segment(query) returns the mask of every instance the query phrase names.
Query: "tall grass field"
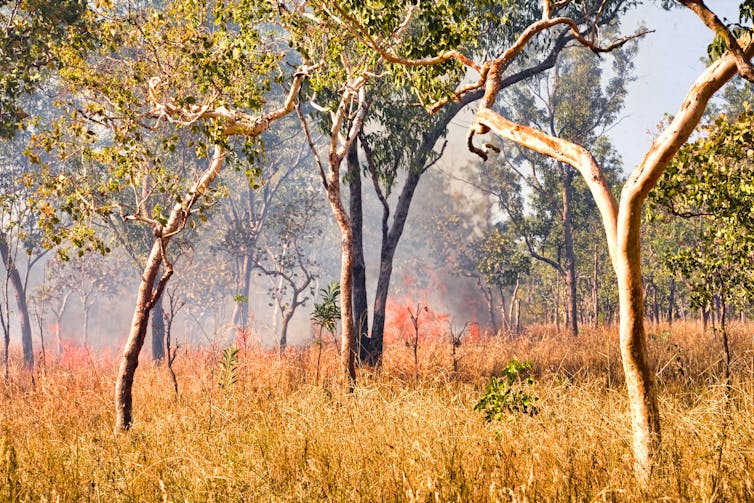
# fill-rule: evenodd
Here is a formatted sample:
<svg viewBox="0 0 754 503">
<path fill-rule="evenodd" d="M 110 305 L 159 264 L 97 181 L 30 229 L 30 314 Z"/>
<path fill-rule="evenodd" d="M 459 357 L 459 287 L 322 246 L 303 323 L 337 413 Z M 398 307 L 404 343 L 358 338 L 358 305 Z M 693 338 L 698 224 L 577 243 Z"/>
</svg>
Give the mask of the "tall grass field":
<svg viewBox="0 0 754 503">
<path fill-rule="evenodd" d="M 181 349 L 174 364 L 179 389 L 176 395 L 168 369 L 144 359 L 138 369 L 134 390 L 134 426 L 126 434 L 113 434 L 115 361 L 82 351 L 57 357 L 50 356 L 31 373 L 22 369 L 20 358 L 12 359 L 10 378 L 0 386 L 0 501 L 190 502 L 385 501 L 410 502 L 573 501 L 754 501 L 754 325 L 731 326 L 732 387 L 725 386 L 721 340 L 710 333 L 702 335 L 696 324 L 650 327 L 650 348 L 658 386 L 663 429 L 662 450 L 650 487 L 638 487 L 633 478 L 628 407 L 615 329 L 584 329 L 578 338 L 556 333 L 553 327 L 532 327 L 519 337 L 485 337 L 463 341 L 455 350 L 458 370 L 454 369 L 451 338 L 419 341 L 417 370 L 412 348 L 395 344 L 388 348 L 379 374 L 360 369 L 357 390 L 349 395 L 342 384 L 334 345 L 325 346 L 318 370 L 317 345 L 280 354 L 263 350 Z M 506 409 L 490 422 L 476 406 L 492 376 L 500 376 L 513 357 L 532 364 L 520 377 L 533 377 L 533 385 L 519 379 L 513 386 L 535 400 L 537 415 Z"/>
</svg>

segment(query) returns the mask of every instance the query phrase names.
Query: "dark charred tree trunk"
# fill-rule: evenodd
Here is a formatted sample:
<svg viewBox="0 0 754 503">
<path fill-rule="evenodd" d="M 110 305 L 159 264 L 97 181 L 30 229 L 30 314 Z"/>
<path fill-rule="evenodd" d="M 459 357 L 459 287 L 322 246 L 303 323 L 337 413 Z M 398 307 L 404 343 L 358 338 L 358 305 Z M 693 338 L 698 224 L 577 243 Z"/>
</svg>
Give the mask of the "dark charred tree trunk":
<svg viewBox="0 0 754 503">
<path fill-rule="evenodd" d="M 357 142 L 355 138 L 348 151 L 346 159 L 349 185 L 349 210 L 353 243 L 353 265 L 352 269 L 353 283 L 353 302 L 355 330 L 358 356 L 361 362 L 366 361 L 370 352 L 370 339 L 368 335 L 368 306 L 366 284 L 365 262 L 363 246 L 363 221 L 361 171 L 358 156 L 358 147 Z"/>
<path fill-rule="evenodd" d="M 7 271 L 11 286 L 14 292 L 20 325 L 24 364 L 27 369 L 31 369 L 34 364 L 34 359 L 31 324 L 24 285 L 14 260 L 6 237 L 2 236 L 0 239 L 0 254 Z"/>
<path fill-rule="evenodd" d="M 161 296 L 157 300 L 152 310 L 151 317 L 152 341 L 152 357 L 155 362 L 158 363 L 164 359 L 166 346 L 165 341 L 165 316 L 163 306 L 163 297 Z"/>
<path fill-rule="evenodd" d="M 670 280 L 668 302 L 668 308 L 666 321 L 671 326 L 674 320 L 675 308 L 675 279 L 671 278 Z"/>
<path fill-rule="evenodd" d="M 422 174 L 421 169 L 409 172 L 397 203 L 392 225 L 388 228 L 389 208 L 383 202 L 382 237 L 379 272 L 374 304 L 371 341 L 371 350 L 366 360 L 370 366 L 380 366 L 382 362 L 385 320 L 386 316 L 386 306 L 395 253 L 398 243 L 403 232 L 413 196 Z"/>
<path fill-rule="evenodd" d="M 578 319 L 577 296 L 576 271 L 575 257 L 573 245 L 571 204 L 572 194 L 572 185 L 573 171 L 568 167 L 561 165 L 562 173 L 562 187 L 563 209 L 562 218 L 564 239 L 565 265 L 565 274 L 567 301 L 567 316 L 568 330 L 573 337 L 578 336 Z"/>
</svg>

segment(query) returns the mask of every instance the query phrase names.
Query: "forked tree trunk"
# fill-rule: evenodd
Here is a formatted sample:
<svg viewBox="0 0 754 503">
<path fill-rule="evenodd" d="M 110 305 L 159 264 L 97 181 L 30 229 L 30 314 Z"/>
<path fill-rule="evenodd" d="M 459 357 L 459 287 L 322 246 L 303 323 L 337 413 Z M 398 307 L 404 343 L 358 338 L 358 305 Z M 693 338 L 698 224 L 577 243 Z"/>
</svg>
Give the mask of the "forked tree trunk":
<svg viewBox="0 0 754 503">
<path fill-rule="evenodd" d="M 361 130 L 366 112 L 366 95 L 364 87 L 367 82 L 365 76 L 356 78 L 349 78 L 345 93 L 341 98 L 336 112 L 331 114 L 332 125 L 330 130 L 328 159 L 326 172 L 313 141 L 305 118 L 299 109 L 296 109 L 305 131 L 310 148 L 316 159 L 331 208 L 338 225 L 341 237 L 341 268 L 340 272 L 341 304 L 341 364 L 343 373 L 347 381 L 348 392 L 353 391 L 356 381 L 355 363 L 356 353 L 353 307 L 353 236 L 350 219 L 342 202 L 340 186 L 340 167 L 357 135 Z M 356 100 L 358 105 L 345 138 L 341 129 Z M 344 141 L 341 146 L 340 142 L 342 137 Z"/>
<path fill-rule="evenodd" d="M 132 389 L 135 373 L 138 366 L 139 355 L 144 343 L 150 312 L 162 293 L 165 285 L 172 274 L 172 268 L 165 262 L 166 270 L 161 279 L 157 282 L 157 276 L 169 243 L 171 236 L 181 228 L 197 197 L 202 194 L 217 176 L 223 164 L 226 153 L 222 147 L 216 146 L 208 167 L 194 184 L 185 199 L 174 205 L 163 229 L 155 229 L 159 235 L 153 242 L 140 282 L 130 332 L 126 342 L 116 378 L 115 397 L 115 432 L 129 429 L 132 423 Z"/>
<path fill-rule="evenodd" d="M 644 320 L 640 243 L 641 218 L 643 203 L 669 163 L 697 126 L 709 100 L 737 71 L 736 57 L 729 51 L 707 69 L 692 86 L 679 111 L 661 135 L 655 139 L 642 161 L 629 177 L 622 190 L 619 207 L 611 192 L 603 173 L 592 156 L 585 148 L 530 127 L 514 123 L 490 109 L 500 87 L 499 73 L 502 69 L 502 61 L 490 67 L 484 105 L 477 113 L 468 141 L 469 145 L 478 152 L 471 142 L 474 134 L 494 133 L 540 153 L 571 165 L 580 172 L 593 196 L 602 218 L 612 262 L 618 280 L 620 312 L 620 346 L 631 412 L 636 476 L 641 484 L 648 484 L 661 440 L 659 413 L 652 374 L 649 368 Z M 754 43 L 748 43 L 744 50 L 745 58 L 750 58 L 754 50 Z"/>
<path fill-rule="evenodd" d="M 395 254 L 406 223 L 412 199 L 421 177 L 421 171 L 412 170 L 408 174 L 396 206 L 392 224 L 388 227 L 389 208 L 383 200 L 382 240 L 379 271 L 374 303 L 371 339 L 371 351 L 369 356 L 368 363 L 373 366 L 381 366 L 384 347 L 384 330 L 386 318 L 386 310 Z"/>
</svg>

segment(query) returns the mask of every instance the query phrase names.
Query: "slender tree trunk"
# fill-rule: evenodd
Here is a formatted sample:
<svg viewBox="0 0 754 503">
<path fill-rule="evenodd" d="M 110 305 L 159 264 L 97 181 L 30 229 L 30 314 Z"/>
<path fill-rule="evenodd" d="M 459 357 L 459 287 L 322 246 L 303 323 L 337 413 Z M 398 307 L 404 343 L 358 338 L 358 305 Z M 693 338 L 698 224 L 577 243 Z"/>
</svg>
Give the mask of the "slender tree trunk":
<svg viewBox="0 0 754 503">
<path fill-rule="evenodd" d="M 671 278 L 669 287 L 668 308 L 666 321 L 671 326 L 674 320 L 675 306 L 675 279 Z"/>
<path fill-rule="evenodd" d="M 388 246 L 384 236 L 377 284 L 375 292 L 375 297 L 373 313 L 372 330 L 371 352 L 366 362 L 371 366 L 380 366 L 383 352 L 384 330 L 386 318 L 386 310 L 389 287 L 393 264 L 393 259 L 394 249 Z"/>
<path fill-rule="evenodd" d="M 235 339 L 237 335 L 237 330 L 247 330 L 249 321 L 249 300 L 251 281 L 251 274 L 253 266 L 253 262 L 250 251 L 244 254 L 242 261 L 238 289 L 231 320 L 232 320 L 232 329 L 231 338 Z"/>
<path fill-rule="evenodd" d="M 554 320 L 556 327 L 556 332 L 560 334 L 560 274 L 556 269 L 555 274 L 556 278 L 555 291 L 555 300 L 554 298 L 555 305 L 554 316 Z"/>
<path fill-rule="evenodd" d="M 480 289 L 481 289 L 486 302 L 487 302 L 488 314 L 490 321 L 490 325 L 493 331 L 493 335 L 498 335 L 500 329 L 495 311 L 495 307 L 493 289 L 485 285 L 482 285 L 480 280 Z"/>
<path fill-rule="evenodd" d="M 594 262 L 593 273 L 592 292 L 593 314 L 593 326 L 597 327 L 599 323 L 599 310 L 598 281 L 598 250 L 597 245 L 595 242 L 594 251 Z"/>
<path fill-rule="evenodd" d="M 280 308 L 280 304 L 278 302 L 274 302 L 273 306 L 273 310 L 271 318 L 271 333 L 274 334 L 277 332 L 278 320 L 282 315 Z M 282 288 L 283 282 L 284 280 L 282 276 L 279 276 L 275 291 L 280 292 Z"/>
<path fill-rule="evenodd" d="M 11 253 L 8 242 L 4 235 L 0 239 L 0 254 L 7 271 L 11 286 L 14 292 L 21 331 L 21 337 L 24 361 L 25 368 L 30 369 L 34 366 L 34 359 L 31 324 L 24 285 Z"/>
<path fill-rule="evenodd" d="M 349 148 L 346 159 L 349 184 L 349 209 L 351 228 L 353 239 L 353 298 L 355 331 L 357 343 L 357 349 L 360 362 L 366 362 L 371 351 L 371 341 L 368 335 L 368 306 L 366 284 L 365 260 L 363 246 L 363 220 L 362 197 L 361 170 L 358 157 L 358 147 L 357 140 L 354 140 Z"/>
<path fill-rule="evenodd" d="M 89 313 L 90 309 L 88 299 L 82 297 L 82 304 L 83 318 L 82 323 L 83 347 L 88 349 L 89 345 L 89 332 L 88 328 L 89 322 Z"/>
<path fill-rule="evenodd" d="M 290 321 L 293 315 L 294 311 L 293 309 L 286 309 L 282 311 L 282 316 L 281 333 L 279 341 L 279 349 L 281 353 L 286 349 L 287 345 L 287 334 Z"/>
<path fill-rule="evenodd" d="M 150 311 L 156 294 L 154 286 L 157 278 L 161 263 L 161 244 L 159 238 L 154 241 L 141 278 L 129 336 L 124 349 L 117 377 L 115 397 L 116 403 L 116 421 L 115 426 L 116 432 L 129 429 L 132 423 L 132 388 L 136 369 L 139 363 L 139 354 L 143 345 L 146 335 Z"/>
<path fill-rule="evenodd" d="M 371 342 L 372 350 L 367 361 L 371 366 L 380 366 L 382 361 L 385 318 L 386 320 L 386 306 L 393 266 L 394 255 L 403 232 L 413 196 L 421 176 L 421 172 L 413 170 L 409 172 L 397 203 L 392 224 L 389 229 L 387 224 L 388 214 L 388 209 L 384 209 L 382 225 L 382 241 L 378 279 L 375 295 L 373 314 Z"/>
<path fill-rule="evenodd" d="M 565 274 L 567 301 L 567 310 L 568 330 L 573 337 L 578 336 L 578 321 L 576 273 L 575 255 L 573 245 L 571 204 L 572 194 L 572 181 L 573 173 L 570 168 L 561 163 L 562 177 L 562 189 L 563 209 L 562 218 L 565 252 Z"/>
<path fill-rule="evenodd" d="M 356 380 L 355 364 L 356 354 L 353 309 L 352 284 L 353 255 L 352 248 L 353 244 L 350 223 L 339 196 L 336 201 L 331 195 L 330 202 L 341 232 L 341 269 L 340 274 L 341 296 L 341 325 L 342 329 L 341 340 L 341 364 L 342 370 L 347 379 L 347 387 L 349 391 L 353 390 Z"/>
<path fill-rule="evenodd" d="M 157 300 L 152 310 L 151 317 L 152 341 L 152 358 L 157 363 L 161 362 L 165 357 L 166 345 L 165 341 L 166 339 L 165 318 L 163 302 L 163 297 L 161 296 Z"/>
<path fill-rule="evenodd" d="M 508 319 L 509 321 L 509 328 L 512 333 L 512 335 L 517 336 L 519 332 L 518 331 L 516 311 L 518 298 L 519 282 L 517 278 L 515 286 L 510 299 Z"/>
<path fill-rule="evenodd" d="M 157 237 L 154 241 L 140 281 L 130 332 L 126 342 L 116 378 L 115 395 L 115 432 L 129 429 L 132 423 L 132 388 L 136 369 L 138 365 L 139 354 L 144 343 L 150 311 L 162 293 L 165 285 L 172 274 L 172 268 L 166 263 L 167 269 L 155 287 L 155 282 L 172 234 L 178 232 L 196 199 L 197 195 L 201 195 L 218 175 L 223 164 L 226 153 L 222 147 L 216 146 L 208 167 L 190 189 L 186 197 L 174 205 L 163 229 L 156 229 L 162 237 Z"/>
<path fill-rule="evenodd" d="M 54 336 L 56 340 L 57 346 L 57 352 L 58 356 L 62 355 L 63 353 L 62 328 L 61 330 L 62 315 L 56 315 L 56 321 L 54 329 Z"/>
<path fill-rule="evenodd" d="M 653 314 L 654 322 L 655 326 L 659 325 L 660 320 L 660 316 L 658 296 L 658 287 L 654 284 L 653 293 Z"/>
<path fill-rule="evenodd" d="M 62 329 L 62 322 L 68 302 L 73 292 L 72 290 L 68 290 L 64 295 L 58 310 L 55 311 L 55 323 L 53 331 L 57 346 L 57 355 L 60 356 L 63 352 Z"/>
</svg>

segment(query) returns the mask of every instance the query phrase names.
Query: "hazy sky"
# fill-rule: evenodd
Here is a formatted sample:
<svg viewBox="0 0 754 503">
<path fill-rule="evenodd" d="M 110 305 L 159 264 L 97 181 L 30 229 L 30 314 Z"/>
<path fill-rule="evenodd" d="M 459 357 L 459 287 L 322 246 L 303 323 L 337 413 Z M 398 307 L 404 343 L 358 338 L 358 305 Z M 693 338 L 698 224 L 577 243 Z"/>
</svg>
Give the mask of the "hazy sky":
<svg viewBox="0 0 754 503">
<path fill-rule="evenodd" d="M 631 33 L 642 24 L 655 32 L 644 37 L 639 43 L 639 53 L 635 62 L 637 80 L 630 85 L 621 121 L 610 130 L 609 134 L 623 158 L 625 171 L 630 172 L 640 161 L 648 148 L 660 122 L 666 113 L 675 114 L 693 82 L 704 70 L 705 66 L 701 59 L 707 55 L 707 47 L 712 39 L 712 34 L 690 10 L 680 7 L 669 12 L 662 9 L 650 0 L 647 5 L 640 6 L 623 19 L 622 27 L 623 33 Z M 465 137 L 473 115 L 468 109 L 455 117 L 450 126 L 449 146 L 440 169 L 448 173 L 456 171 L 460 165 L 479 160 L 465 147 Z M 707 0 L 706 4 L 720 16 L 737 21 L 739 0 Z"/>
<path fill-rule="evenodd" d="M 636 80 L 629 88 L 623 120 L 609 134 L 623 156 L 625 170 L 630 171 L 640 162 L 651 141 L 657 125 L 666 113 L 675 114 L 689 88 L 705 67 L 701 60 L 706 54 L 707 46 L 712 38 L 711 33 L 689 9 L 680 8 L 667 12 L 654 5 L 646 5 L 637 9 L 623 20 L 623 30 L 630 31 L 643 22 L 648 28 L 657 30 L 640 42 L 640 50 L 636 63 Z M 739 0 L 707 0 L 706 5 L 720 16 L 737 22 Z"/>
</svg>

